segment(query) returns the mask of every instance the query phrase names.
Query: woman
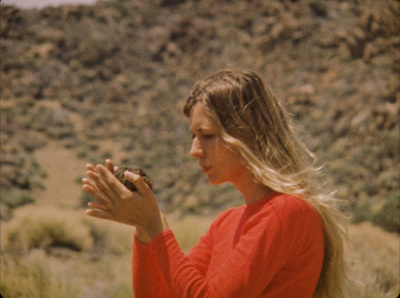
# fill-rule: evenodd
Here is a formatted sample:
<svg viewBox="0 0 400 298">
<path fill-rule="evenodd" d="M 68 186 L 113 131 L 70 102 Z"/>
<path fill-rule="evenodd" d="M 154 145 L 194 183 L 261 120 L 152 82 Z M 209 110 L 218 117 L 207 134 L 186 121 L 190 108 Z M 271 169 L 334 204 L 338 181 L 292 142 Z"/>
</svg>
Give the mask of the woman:
<svg viewBox="0 0 400 298">
<path fill-rule="evenodd" d="M 243 196 L 245 204 L 222 213 L 188 255 L 184 255 L 161 213 L 151 190 L 137 174 L 126 172 L 125 177 L 136 185 L 138 192 L 132 193 L 114 178 L 112 161 L 107 161 L 107 167 L 89 165 L 83 189 L 96 198 L 97 202 L 89 203 L 88 215 L 136 226 L 133 263 L 133 282 L 135 297 L 339 297 L 343 297 L 345 276 L 344 270 L 343 233 L 340 227 L 341 216 L 330 204 L 330 196 L 317 188 L 313 178 L 318 172 L 313 165 L 313 156 L 299 140 L 293 131 L 287 113 L 270 89 L 255 72 L 248 70 L 228 70 L 220 70 L 194 85 L 183 111 L 190 120 L 190 128 L 193 138 L 190 154 L 195 158 L 211 183 L 216 185 L 227 182 L 232 183 Z"/>
</svg>

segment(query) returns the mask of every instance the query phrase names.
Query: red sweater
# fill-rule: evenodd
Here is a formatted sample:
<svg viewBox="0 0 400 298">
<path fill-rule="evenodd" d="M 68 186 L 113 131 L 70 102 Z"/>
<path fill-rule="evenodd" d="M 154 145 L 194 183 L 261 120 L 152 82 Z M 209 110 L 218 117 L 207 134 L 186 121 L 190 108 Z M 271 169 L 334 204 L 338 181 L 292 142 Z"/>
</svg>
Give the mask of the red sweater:
<svg viewBox="0 0 400 298">
<path fill-rule="evenodd" d="M 160 234 L 149 244 L 142 244 L 135 236 L 133 262 L 133 285 L 135 298 L 166 297 L 247 297 L 285 298 L 290 297 L 312 297 L 322 267 L 324 251 L 323 232 L 319 216 L 312 206 L 303 200 L 287 195 L 272 193 L 252 205 L 246 205 L 226 211 L 215 220 L 206 234 L 186 257 L 178 244 L 171 229 Z"/>
</svg>

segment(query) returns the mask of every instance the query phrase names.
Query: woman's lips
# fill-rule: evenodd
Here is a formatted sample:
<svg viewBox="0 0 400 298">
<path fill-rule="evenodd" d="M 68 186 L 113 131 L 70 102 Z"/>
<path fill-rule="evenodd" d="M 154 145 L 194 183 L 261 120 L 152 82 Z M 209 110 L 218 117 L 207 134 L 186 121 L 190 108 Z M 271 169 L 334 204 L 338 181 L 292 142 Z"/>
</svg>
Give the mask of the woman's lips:
<svg viewBox="0 0 400 298">
<path fill-rule="evenodd" d="M 211 166 L 208 166 L 200 165 L 202 169 L 203 174 L 204 173 L 207 173 L 211 168 Z"/>
</svg>

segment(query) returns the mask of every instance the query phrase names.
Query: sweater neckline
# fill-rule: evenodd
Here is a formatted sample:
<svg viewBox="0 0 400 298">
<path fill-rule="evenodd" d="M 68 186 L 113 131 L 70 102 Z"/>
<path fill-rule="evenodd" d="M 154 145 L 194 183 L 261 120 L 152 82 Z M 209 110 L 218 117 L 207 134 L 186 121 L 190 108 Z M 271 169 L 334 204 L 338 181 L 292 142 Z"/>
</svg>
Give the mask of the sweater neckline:
<svg viewBox="0 0 400 298">
<path fill-rule="evenodd" d="M 264 205 L 271 199 L 279 194 L 277 191 L 272 191 L 262 198 L 260 199 L 256 202 L 249 205 L 245 204 L 244 207 L 244 211 L 247 212 L 251 212 L 260 208 Z"/>
</svg>

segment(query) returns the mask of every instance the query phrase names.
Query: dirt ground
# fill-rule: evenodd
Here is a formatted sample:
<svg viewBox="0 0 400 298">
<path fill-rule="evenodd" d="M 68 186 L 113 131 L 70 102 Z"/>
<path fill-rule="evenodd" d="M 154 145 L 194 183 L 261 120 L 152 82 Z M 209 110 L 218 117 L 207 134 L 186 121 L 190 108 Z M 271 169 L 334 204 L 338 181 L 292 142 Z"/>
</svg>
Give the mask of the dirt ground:
<svg viewBox="0 0 400 298">
<path fill-rule="evenodd" d="M 45 181 L 45 189 L 35 192 L 36 205 L 41 206 L 64 207 L 76 207 L 79 202 L 79 197 L 81 193 L 81 184 L 77 182 L 79 178 L 84 176 L 86 170 L 85 165 L 85 161 L 77 158 L 75 153 L 71 150 L 67 149 L 55 141 L 50 141 L 47 146 L 42 149 L 35 152 L 37 159 L 41 166 L 47 173 L 48 177 Z"/>
</svg>

